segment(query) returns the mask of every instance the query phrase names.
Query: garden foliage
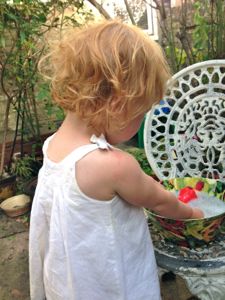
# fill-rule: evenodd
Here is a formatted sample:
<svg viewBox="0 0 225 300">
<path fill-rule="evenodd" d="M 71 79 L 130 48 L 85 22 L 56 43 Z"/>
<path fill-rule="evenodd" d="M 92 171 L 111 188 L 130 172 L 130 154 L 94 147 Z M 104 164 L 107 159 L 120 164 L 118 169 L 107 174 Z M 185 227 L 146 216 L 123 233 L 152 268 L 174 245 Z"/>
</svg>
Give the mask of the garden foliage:
<svg viewBox="0 0 225 300">
<path fill-rule="evenodd" d="M 54 1 L 26 0 L 22 1 L 14 0 L 1 0 L 0 5 L 0 67 L 1 71 L 0 92 L 1 99 L 4 99 L 4 118 L 2 126 L 1 154 L 0 175 L 2 175 L 5 163 L 7 137 L 10 117 L 15 115 L 15 127 L 13 131 L 14 134 L 8 167 L 9 170 L 14 155 L 16 143 L 19 139 L 20 143 L 19 151 L 22 159 L 25 154 L 24 146 L 25 142 L 31 139 L 35 141 L 33 147 L 37 146 L 41 142 L 42 125 L 43 113 L 50 121 L 48 125 L 50 130 L 57 126 L 54 120 L 59 120 L 63 118 L 63 112 L 51 103 L 48 83 L 44 82 L 41 78 L 38 71 L 38 63 L 45 53 L 47 46 L 47 41 L 52 38 L 60 38 L 63 29 L 68 26 L 78 26 L 92 16 L 89 12 L 84 10 L 84 5 L 83 0 Z"/>
</svg>

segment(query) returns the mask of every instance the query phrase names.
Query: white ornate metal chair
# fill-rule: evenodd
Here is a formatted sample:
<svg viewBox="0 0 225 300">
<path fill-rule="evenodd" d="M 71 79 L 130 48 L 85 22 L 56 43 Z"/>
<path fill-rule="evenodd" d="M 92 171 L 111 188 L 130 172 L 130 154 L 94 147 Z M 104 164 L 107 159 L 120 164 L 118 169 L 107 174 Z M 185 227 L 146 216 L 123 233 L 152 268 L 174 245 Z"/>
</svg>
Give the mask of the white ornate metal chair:
<svg viewBox="0 0 225 300">
<path fill-rule="evenodd" d="M 148 160 L 156 174 L 161 179 L 165 179 L 177 177 L 196 176 L 225 180 L 225 106 L 225 60 L 213 60 L 195 64 L 186 68 L 174 75 L 169 85 L 167 94 L 164 99 L 163 103 L 158 105 L 147 115 L 144 132 L 145 149 Z"/>
<path fill-rule="evenodd" d="M 218 179 L 225 182 L 225 60 L 212 60 L 195 64 L 186 68 L 174 75 L 168 84 L 168 90 L 163 100 L 150 111 L 146 117 L 144 131 L 144 141 L 145 151 L 149 162 L 154 172 L 160 180 L 168 179 L 178 177 L 202 177 Z M 206 259 L 195 260 L 180 256 L 174 257 L 164 249 L 156 249 L 156 256 L 158 265 L 163 268 L 179 274 L 185 278 L 191 291 L 202 299 L 219 300 L 225 300 L 225 239 L 216 245 L 212 245 L 222 253 L 218 258 L 206 257 Z"/>
</svg>

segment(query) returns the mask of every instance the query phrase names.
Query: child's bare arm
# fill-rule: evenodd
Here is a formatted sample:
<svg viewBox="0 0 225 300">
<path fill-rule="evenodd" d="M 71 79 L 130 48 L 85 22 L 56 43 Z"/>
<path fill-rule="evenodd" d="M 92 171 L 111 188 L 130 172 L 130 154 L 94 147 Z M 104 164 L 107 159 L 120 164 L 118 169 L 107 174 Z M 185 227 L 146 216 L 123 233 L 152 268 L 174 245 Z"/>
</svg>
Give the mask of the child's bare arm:
<svg viewBox="0 0 225 300">
<path fill-rule="evenodd" d="M 195 209 L 179 201 L 174 194 L 166 190 L 157 182 L 143 172 L 140 167 L 137 161 L 133 157 L 126 153 L 118 152 L 117 155 L 117 166 L 114 172 L 114 179 L 115 189 L 118 194 L 125 200 L 134 205 L 139 206 L 145 207 L 151 209 L 160 215 L 167 217 L 179 219 L 198 218 L 202 218 L 204 213 L 199 209 Z"/>
</svg>

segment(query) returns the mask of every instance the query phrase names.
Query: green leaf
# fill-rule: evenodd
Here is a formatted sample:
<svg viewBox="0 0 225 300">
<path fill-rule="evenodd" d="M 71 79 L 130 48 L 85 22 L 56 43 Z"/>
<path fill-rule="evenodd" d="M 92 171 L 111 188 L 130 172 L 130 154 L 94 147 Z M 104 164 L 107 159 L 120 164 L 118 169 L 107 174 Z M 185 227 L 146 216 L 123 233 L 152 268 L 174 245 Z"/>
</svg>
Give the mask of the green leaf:
<svg viewBox="0 0 225 300">
<path fill-rule="evenodd" d="M 24 32 L 22 30 L 20 33 L 20 38 L 21 42 L 24 42 L 26 40 L 26 36 Z"/>
<path fill-rule="evenodd" d="M 5 48 L 5 37 L 1 35 L 0 36 L 0 43 L 3 48 Z"/>
<path fill-rule="evenodd" d="M 38 21 L 45 23 L 47 19 L 45 15 L 46 14 L 39 14 L 38 19 Z"/>
</svg>

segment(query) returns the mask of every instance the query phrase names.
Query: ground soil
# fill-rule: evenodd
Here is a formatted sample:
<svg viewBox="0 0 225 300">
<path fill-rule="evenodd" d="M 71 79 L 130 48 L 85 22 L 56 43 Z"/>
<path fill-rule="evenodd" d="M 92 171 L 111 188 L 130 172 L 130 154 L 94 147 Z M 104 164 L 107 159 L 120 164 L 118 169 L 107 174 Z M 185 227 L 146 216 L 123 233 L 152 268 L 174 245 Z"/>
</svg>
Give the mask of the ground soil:
<svg viewBox="0 0 225 300">
<path fill-rule="evenodd" d="M 25 217 L 16 219 L 8 218 L 2 213 L 0 213 L 0 300 L 12 300 L 17 299 L 28 300 L 30 299 L 29 294 L 28 265 L 28 228 Z"/>
</svg>

